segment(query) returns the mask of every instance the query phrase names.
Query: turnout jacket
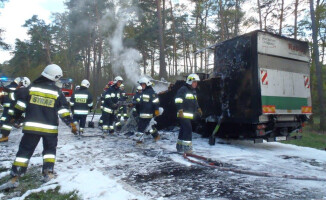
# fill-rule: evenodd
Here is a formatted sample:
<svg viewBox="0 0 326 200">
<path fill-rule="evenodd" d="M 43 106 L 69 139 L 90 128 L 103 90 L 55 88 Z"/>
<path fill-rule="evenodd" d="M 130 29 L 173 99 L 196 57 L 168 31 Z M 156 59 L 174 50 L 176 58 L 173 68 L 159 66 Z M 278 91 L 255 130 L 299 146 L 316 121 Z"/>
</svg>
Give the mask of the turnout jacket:
<svg viewBox="0 0 326 200">
<path fill-rule="evenodd" d="M 177 111 L 182 110 L 183 110 L 183 118 L 192 119 L 194 119 L 194 116 L 197 111 L 199 107 L 198 103 L 197 98 L 196 90 L 194 89 L 189 85 L 184 85 L 178 90 L 175 98 L 175 102 L 177 109 Z M 178 114 L 177 112 L 177 117 L 179 117 Z"/>
<path fill-rule="evenodd" d="M 70 102 L 71 109 L 73 113 L 73 114 L 82 115 L 87 115 L 92 108 L 93 106 L 93 100 L 92 96 L 89 91 L 86 87 L 81 86 L 80 89 L 75 91 L 71 97 Z"/>
<path fill-rule="evenodd" d="M 54 82 L 42 76 L 37 79 L 25 90 L 17 95 L 17 102 L 15 106 L 15 118 L 19 118 L 25 110 L 25 121 L 23 125 L 23 133 L 35 134 L 40 135 L 58 135 L 58 122 L 59 124 L 58 115 L 67 125 L 73 122 L 68 109 L 69 105 L 65 97 L 60 88 L 56 87 Z"/>
<path fill-rule="evenodd" d="M 11 105 L 12 101 L 14 101 L 15 100 L 14 93 L 16 90 L 18 86 L 18 85 L 15 81 L 11 82 L 8 86 L 4 87 L 3 98 L 1 104 L 2 104 L 4 108 L 5 107 L 9 108 Z"/>
<path fill-rule="evenodd" d="M 139 108 L 138 113 L 139 111 L 139 117 L 142 118 L 152 118 L 155 110 L 158 110 L 159 106 L 159 99 L 157 95 L 151 86 L 147 86 L 142 92 L 140 95 L 140 100 L 136 105 L 137 109 Z M 138 104 L 138 108 L 137 106 Z"/>
<path fill-rule="evenodd" d="M 108 113 L 113 114 L 113 111 L 117 109 L 118 107 L 118 105 L 117 104 L 120 99 L 120 91 L 119 87 L 115 84 L 111 86 L 106 90 L 104 97 L 103 111 Z"/>
<path fill-rule="evenodd" d="M 139 111 L 139 104 L 141 96 L 141 93 L 137 92 L 136 92 L 134 96 L 133 95 L 132 103 L 134 106 L 133 110 L 137 112 Z"/>
</svg>

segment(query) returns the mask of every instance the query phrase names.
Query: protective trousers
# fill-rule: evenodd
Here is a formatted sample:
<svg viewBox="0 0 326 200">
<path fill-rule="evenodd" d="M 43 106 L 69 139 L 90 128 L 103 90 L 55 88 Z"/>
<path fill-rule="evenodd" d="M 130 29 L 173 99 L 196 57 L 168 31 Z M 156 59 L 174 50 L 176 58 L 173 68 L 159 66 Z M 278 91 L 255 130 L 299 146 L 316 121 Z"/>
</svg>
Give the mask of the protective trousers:
<svg viewBox="0 0 326 200">
<path fill-rule="evenodd" d="M 83 131 L 85 127 L 87 115 L 82 115 L 74 114 L 73 117 L 73 122 L 76 123 L 74 124 L 79 123 L 79 125 L 80 131 L 84 132 Z"/>
<path fill-rule="evenodd" d="M 139 118 L 138 125 L 138 132 L 140 132 L 144 133 L 148 135 L 151 134 L 154 138 L 158 136 L 158 131 L 154 128 L 153 128 L 149 130 L 148 129 L 146 133 L 145 130 L 149 124 L 151 120 L 151 118 Z"/>
<path fill-rule="evenodd" d="M 56 150 L 58 139 L 57 135 L 45 136 L 38 135 L 25 133 L 22 138 L 20 143 L 18 153 L 17 151 L 16 157 L 11 170 L 11 176 L 20 176 L 24 174 L 26 172 L 29 161 L 34 152 L 35 148 L 37 147 L 38 143 L 42 137 L 43 145 L 43 153 L 42 151 L 43 159 L 43 165 L 42 172 L 44 175 L 48 173 L 53 173 L 54 166 L 56 154 Z"/>
<path fill-rule="evenodd" d="M 109 133 L 113 133 L 114 131 L 114 125 L 115 115 L 112 113 L 103 112 L 103 116 L 102 114 L 103 118 L 102 117 L 103 121 L 103 131 L 105 132 L 109 131 Z"/>
<path fill-rule="evenodd" d="M 7 114 L 5 117 L 3 116 L 5 119 L 4 121 L 1 121 L 2 126 L 1 127 L 1 134 L 4 136 L 9 136 L 12 129 L 12 124 L 10 122 L 13 117 L 11 115 Z"/>
<path fill-rule="evenodd" d="M 1 127 L 2 126 L 6 120 L 8 116 L 9 107 L 4 107 L 3 110 L 2 117 L 1 115 L 0 122 Z"/>
<path fill-rule="evenodd" d="M 180 126 L 180 127 L 177 144 L 176 147 L 178 152 L 188 152 L 192 150 L 192 127 L 191 120 L 189 119 L 179 118 Z"/>
</svg>

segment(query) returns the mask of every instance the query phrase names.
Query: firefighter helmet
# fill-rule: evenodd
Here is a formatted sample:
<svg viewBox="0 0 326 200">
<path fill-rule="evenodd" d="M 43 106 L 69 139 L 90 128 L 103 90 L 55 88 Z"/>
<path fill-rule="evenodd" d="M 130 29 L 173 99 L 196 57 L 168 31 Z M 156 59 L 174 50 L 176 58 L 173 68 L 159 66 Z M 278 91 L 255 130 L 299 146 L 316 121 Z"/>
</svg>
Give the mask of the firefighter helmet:
<svg viewBox="0 0 326 200">
<path fill-rule="evenodd" d="M 137 90 L 140 91 L 142 91 L 142 87 L 139 85 L 138 87 L 137 85 Z"/>
<path fill-rule="evenodd" d="M 122 83 L 123 79 L 121 76 L 118 76 L 114 78 L 113 84 L 115 84 L 119 81 L 121 81 Z"/>
<path fill-rule="evenodd" d="M 75 87 L 75 91 L 76 90 L 80 89 L 80 85 L 78 85 Z"/>
<path fill-rule="evenodd" d="M 148 86 L 151 86 L 152 84 L 152 83 L 148 78 L 144 77 L 143 77 L 137 82 L 140 84 L 144 83 Z"/>
<path fill-rule="evenodd" d="M 88 88 L 89 88 L 90 84 L 91 83 L 87 80 L 85 79 L 81 82 L 81 86 Z"/>
<path fill-rule="evenodd" d="M 22 78 L 20 77 L 16 77 L 14 80 L 14 81 L 18 86 L 19 84 L 22 80 Z"/>
<path fill-rule="evenodd" d="M 186 82 L 187 84 L 191 85 L 193 81 L 200 81 L 200 79 L 198 75 L 196 74 L 192 74 L 188 75 Z"/>
<path fill-rule="evenodd" d="M 24 87 L 28 87 L 29 86 L 31 82 L 29 78 L 27 77 L 23 77 L 21 82 Z"/>
<path fill-rule="evenodd" d="M 46 66 L 42 73 L 40 74 L 43 76 L 49 79 L 50 80 L 54 81 L 58 81 L 63 75 L 63 73 L 61 67 L 55 64 L 51 64 L 47 66 Z"/>
</svg>

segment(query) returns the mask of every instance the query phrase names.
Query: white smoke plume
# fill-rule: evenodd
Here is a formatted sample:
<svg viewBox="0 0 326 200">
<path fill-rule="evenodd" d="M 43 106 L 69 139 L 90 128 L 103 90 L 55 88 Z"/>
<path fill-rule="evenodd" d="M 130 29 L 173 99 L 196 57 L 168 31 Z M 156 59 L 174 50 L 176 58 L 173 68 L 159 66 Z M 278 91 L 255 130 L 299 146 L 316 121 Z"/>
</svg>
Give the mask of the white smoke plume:
<svg viewBox="0 0 326 200">
<path fill-rule="evenodd" d="M 128 21 L 131 17 L 136 15 L 137 10 L 134 6 L 129 8 L 121 8 L 117 10 L 116 18 L 118 21 L 112 37 L 109 39 L 109 43 L 112 49 L 111 51 L 113 59 L 112 64 L 114 74 L 119 75 L 123 70 L 126 75 L 129 82 L 136 84 L 140 77 L 141 72 L 140 69 L 139 62 L 142 58 L 140 52 L 137 50 L 132 48 L 128 48 L 123 45 L 124 29 Z"/>
</svg>

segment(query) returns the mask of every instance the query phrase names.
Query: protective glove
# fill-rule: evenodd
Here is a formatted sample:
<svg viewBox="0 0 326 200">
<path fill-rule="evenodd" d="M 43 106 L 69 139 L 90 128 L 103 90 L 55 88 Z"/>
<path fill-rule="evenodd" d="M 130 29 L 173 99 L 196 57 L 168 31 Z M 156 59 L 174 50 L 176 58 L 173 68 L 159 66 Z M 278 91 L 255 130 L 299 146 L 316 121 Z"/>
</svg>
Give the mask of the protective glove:
<svg viewBox="0 0 326 200">
<path fill-rule="evenodd" d="M 71 128 L 71 132 L 75 135 L 77 134 L 77 128 L 75 124 L 74 123 L 70 123 Z"/>
<path fill-rule="evenodd" d="M 201 109 L 202 108 L 198 108 L 198 112 L 200 117 L 202 117 L 203 113 Z"/>
<path fill-rule="evenodd" d="M 154 116 L 159 116 L 160 115 L 159 110 L 155 110 L 154 114 L 156 115 Z"/>
<path fill-rule="evenodd" d="M 181 108 L 178 112 L 178 116 L 179 118 L 183 118 L 184 117 L 183 112 L 183 110 Z"/>
</svg>

